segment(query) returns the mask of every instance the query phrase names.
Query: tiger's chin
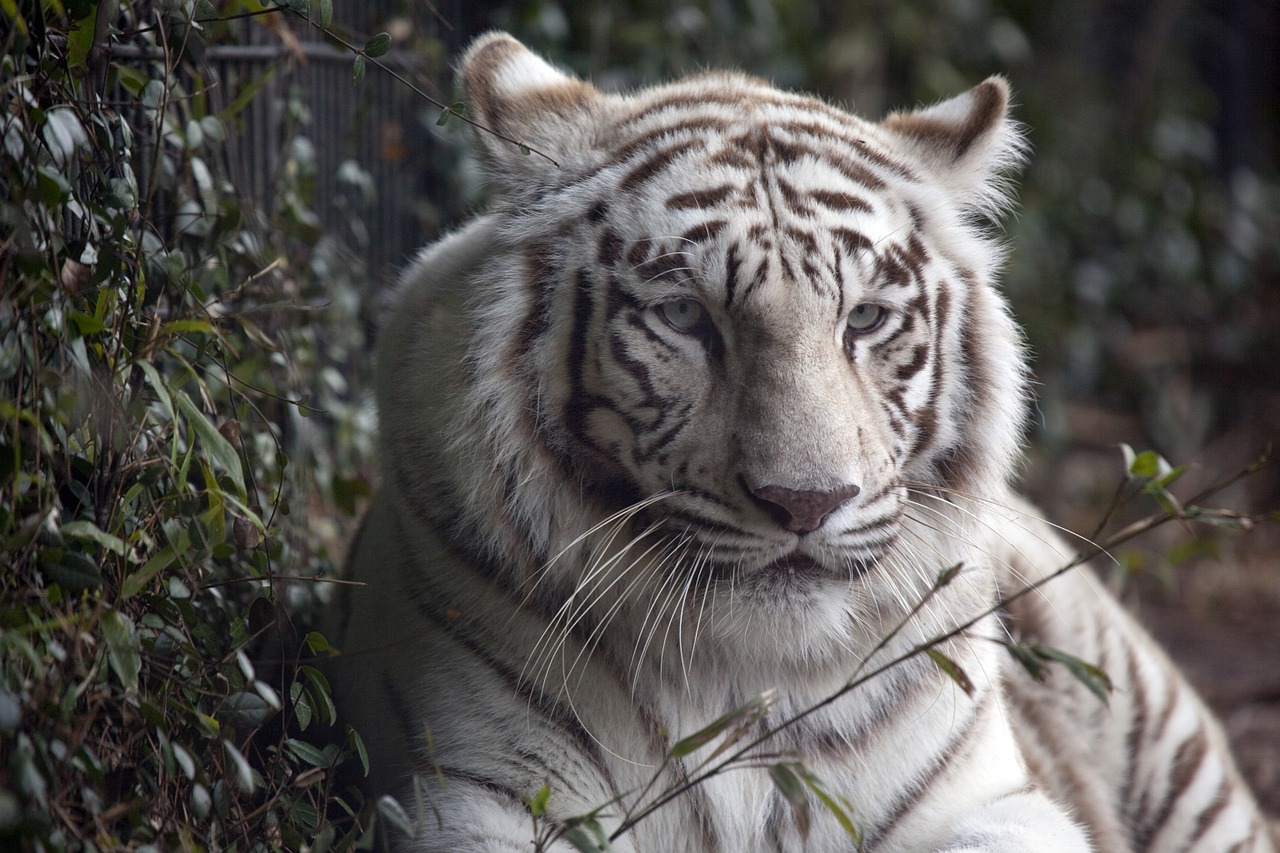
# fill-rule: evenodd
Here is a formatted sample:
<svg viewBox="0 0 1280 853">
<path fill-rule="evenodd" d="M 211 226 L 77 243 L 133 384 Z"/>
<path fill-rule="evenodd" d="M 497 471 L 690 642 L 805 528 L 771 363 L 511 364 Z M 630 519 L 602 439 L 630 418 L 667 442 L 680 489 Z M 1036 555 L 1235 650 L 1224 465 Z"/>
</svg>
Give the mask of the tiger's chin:
<svg viewBox="0 0 1280 853">
<path fill-rule="evenodd" d="M 754 567 L 739 561 L 714 566 L 713 578 L 707 590 L 708 605 L 699 609 L 702 628 L 730 643 L 751 646 L 764 642 L 774 651 L 788 644 L 778 642 L 781 637 L 792 639 L 804 635 L 820 646 L 837 639 L 844 648 L 850 635 L 851 621 L 857 618 L 864 602 L 863 578 L 875 571 L 874 559 L 821 559 L 796 549 Z M 721 614 L 731 614 L 731 618 L 718 619 Z"/>
</svg>

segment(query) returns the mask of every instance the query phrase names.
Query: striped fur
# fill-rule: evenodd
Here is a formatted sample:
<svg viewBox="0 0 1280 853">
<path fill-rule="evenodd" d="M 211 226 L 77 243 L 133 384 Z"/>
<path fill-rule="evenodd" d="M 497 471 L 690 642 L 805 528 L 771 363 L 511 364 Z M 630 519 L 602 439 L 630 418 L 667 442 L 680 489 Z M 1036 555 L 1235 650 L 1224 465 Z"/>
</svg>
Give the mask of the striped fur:
<svg viewBox="0 0 1280 853">
<path fill-rule="evenodd" d="M 937 106 L 872 123 L 738 74 L 708 74 L 626 96 L 606 95 L 549 67 L 508 35 L 479 38 L 461 63 L 469 117 L 485 127 L 475 145 L 501 200 L 492 212 L 425 250 L 410 269 L 379 349 L 381 438 L 386 478 L 353 551 L 354 587 L 337 604 L 329 639 L 345 651 L 332 673 L 339 702 L 371 747 L 374 789 L 405 794 L 415 773 L 438 810 L 407 850 L 530 851 L 534 825 L 524 802 L 548 784 L 553 821 L 604 808 L 606 828 L 637 804 L 672 742 L 768 689 L 778 693 L 764 726 L 790 718 L 836 692 L 848 680 L 975 619 L 1007 592 L 1061 564 L 1063 545 L 1006 488 L 1019 440 L 1026 382 L 1020 337 L 992 283 L 1002 252 L 983 224 L 1007 204 L 1001 175 L 1020 160 L 1021 142 L 1007 114 L 1008 87 L 998 78 Z M 849 802 L 868 851 L 1269 851 L 1213 720 L 1152 643 L 1082 571 L 937 645 L 973 682 L 967 692 L 927 657 L 915 655 L 773 736 L 755 763 L 702 782 L 616 838 L 618 851 L 793 851 L 807 846 L 794 812 L 769 779 L 766 754 L 802 761 Z M 1120 687 L 1107 709 L 1062 675 L 1041 686 L 1012 671 L 997 641 L 1007 629 L 1106 664 Z M 852 850 L 852 841 L 822 808 L 814 808 L 808 850 Z M 656 789 L 683 781 L 711 745 L 665 768 Z M 956 579 L 929 596 L 940 569 L 960 565 Z"/>
</svg>

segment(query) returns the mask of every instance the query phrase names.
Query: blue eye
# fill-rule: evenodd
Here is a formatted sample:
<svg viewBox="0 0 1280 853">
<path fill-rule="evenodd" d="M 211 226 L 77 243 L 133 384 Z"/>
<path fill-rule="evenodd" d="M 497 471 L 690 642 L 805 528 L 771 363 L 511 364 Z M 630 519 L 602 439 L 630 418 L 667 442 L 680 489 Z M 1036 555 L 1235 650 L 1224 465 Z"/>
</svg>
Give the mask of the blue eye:
<svg viewBox="0 0 1280 853">
<path fill-rule="evenodd" d="M 847 326 L 850 331 L 857 333 L 864 333 L 872 331 L 882 324 L 888 313 L 884 307 L 873 303 L 863 303 L 854 307 L 847 318 Z"/>
<path fill-rule="evenodd" d="M 695 300 L 687 299 L 678 299 L 663 303 L 656 309 L 667 324 L 677 331 L 688 334 L 697 331 L 703 324 L 706 316 L 706 312 L 702 305 Z"/>
</svg>

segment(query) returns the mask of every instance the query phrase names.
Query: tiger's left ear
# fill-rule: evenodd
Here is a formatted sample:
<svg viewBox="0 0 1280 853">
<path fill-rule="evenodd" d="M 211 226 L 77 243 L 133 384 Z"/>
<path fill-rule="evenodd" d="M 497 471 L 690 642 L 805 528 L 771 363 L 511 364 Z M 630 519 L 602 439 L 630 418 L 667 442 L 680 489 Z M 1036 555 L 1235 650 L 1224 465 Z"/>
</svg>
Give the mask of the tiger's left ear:
<svg viewBox="0 0 1280 853">
<path fill-rule="evenodd" d="M 1010 203 L 1004 173 L 1021 165 L 1026 145 L 1016 123 L 1009 116 L 1010 87 L 1003 78 L 993 76 L 965 93 L 927 108 L 905 113 L 893 113 L 882 122 L 883 127 L 898 136 L 905 146 L 928 171 L 931 179 L 951 191 L 959 203 L 991 215 L 997 214 Z"/>
<path fill-rule="evenodd" d="M 500 182 L 508 193 L 533 192 L 559 166 L 575 166 L 594 140 L 596 111 L 603 97 L 592 84 L 558 71 L 507 33 L 496 31 L 478 37 L 464 54 L 459 69 L 467 117 L 482 127 L 474 128 L 473 146 L 491 175 Z"/>
</svg>

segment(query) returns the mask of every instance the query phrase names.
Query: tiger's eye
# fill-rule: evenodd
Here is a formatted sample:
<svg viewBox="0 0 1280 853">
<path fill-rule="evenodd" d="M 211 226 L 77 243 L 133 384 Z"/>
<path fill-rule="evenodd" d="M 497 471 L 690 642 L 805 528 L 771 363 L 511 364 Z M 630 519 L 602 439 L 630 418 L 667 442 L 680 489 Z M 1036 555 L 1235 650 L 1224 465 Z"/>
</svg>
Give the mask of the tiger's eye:
<svg viewBox="0 0 1280 853">
<path fill-rule="evenodd" d="M 693 333 L 703 324 L 706 313 L 702 305 L 695 300 L 687 299 L 678 299 L 658 305 L 658 310 L 665 322 L 677 331 L 684 333 Z"/>
<path fill-rule="evenodd" d="M 872 331 L 882 324 L 888 312 L 883 306 L 871 303 L 863 303 L 854 307 L 847 318 L 847 325 L 850 330 L 857 333 L 864 333 Z"/>
</svg>

